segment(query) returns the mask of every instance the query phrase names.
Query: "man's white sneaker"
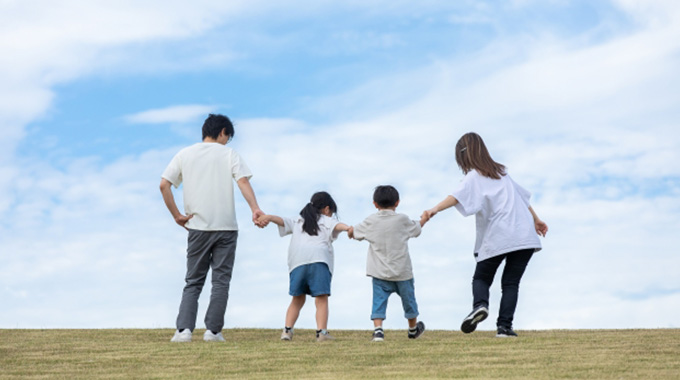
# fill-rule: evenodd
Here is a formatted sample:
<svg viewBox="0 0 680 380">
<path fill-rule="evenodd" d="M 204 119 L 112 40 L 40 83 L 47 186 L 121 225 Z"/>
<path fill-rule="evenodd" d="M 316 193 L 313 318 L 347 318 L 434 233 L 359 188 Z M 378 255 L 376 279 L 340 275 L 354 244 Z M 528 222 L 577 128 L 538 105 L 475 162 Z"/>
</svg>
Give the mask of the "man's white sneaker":
<svg viewBox="0 0 680 380">
<path fill-rule="evenodd" d="M 225 342 L 225 340 L 221 332 L 219 332 L 216 334 L 209 330 L 206 330 L 203 337 L 204 341 L 211 342 Z"/>
<path fill-rule="evenodd" d="M 182 330 L 184 331 L 176 331 L 174 335 L 171 339 L 171 342 L 191 342 L 192 338 L 192 334 L 191 330 L 187 329 Z"/>
</svg>

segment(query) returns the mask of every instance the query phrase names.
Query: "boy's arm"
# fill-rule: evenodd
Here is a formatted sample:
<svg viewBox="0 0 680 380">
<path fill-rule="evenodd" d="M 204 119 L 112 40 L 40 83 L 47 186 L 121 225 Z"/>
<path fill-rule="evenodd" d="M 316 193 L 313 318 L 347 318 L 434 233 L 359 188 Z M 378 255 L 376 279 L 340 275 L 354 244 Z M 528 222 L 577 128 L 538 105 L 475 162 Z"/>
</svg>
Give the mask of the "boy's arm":
<svg viewBox="0 0 680 380">
<path fill-rule="evenodd" d="M 260 216 L 265 215 L 265 213 L 260 209 L 256 199 L 254 191 L 247 177 L 242 177 L 236 182 L 244 198 L 248 204 L 251 209 L 252 213 L 252 220 L 258 227 L 262 228 L 266 226 L 266 224 L 262 224 L 258 221 Z"/>
<path fill-rule="evenodd" d="M 172 191 L 172 183 L 166 179 L 162 177 L 160 185 L 160 189 L 164 202 L 174 219 L 177 224 L 186 229 L 185 224 L 194 216 L 192 215 L 186 216 L 181 213 L 177 207 Z"/>
</svg>

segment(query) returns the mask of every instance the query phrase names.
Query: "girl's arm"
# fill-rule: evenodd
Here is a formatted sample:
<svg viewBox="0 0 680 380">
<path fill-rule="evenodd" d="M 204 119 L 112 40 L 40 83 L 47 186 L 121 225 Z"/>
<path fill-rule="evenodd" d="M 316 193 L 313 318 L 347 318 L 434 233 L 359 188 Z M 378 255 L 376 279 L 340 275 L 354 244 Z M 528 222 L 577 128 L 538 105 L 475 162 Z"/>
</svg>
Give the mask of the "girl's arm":
<svg viewBox="0 0 680 380">
<path fill-rule="evenodd" d="M 257 220 L 258 223 L 262 223 L 266 225 L 266 223 L 272 222 L 277 225 L 281 227 L 285 226 L 284 225 L 284 222 L 282 218 L 278 216 L 274 215 L 261 215 Z"/>
<path fill-rule="evenodd" d="M 421 226 L 425 224 L 430 219 L 439 212 L 445 210 L 458 204 L 458 200 L 450 194 L 443 200 L 431 209 L 424 211 L 421 217 Z"/>
<path fill-rule="evenodd" d="M 337 223 L 334 228 L 333 232 L 339 232 L 346 231 L 350 231 L 351 227 L 343 223 Z"/>
<path fill-rule="evenodd" d="M 529 206 L 529 210 L 531 213 L 534 221 L 536 232 L 540 235 L 544 237 L 545 237 L 548 231 L 548 225 L 539 218 L 536 213 L 531 206 Z"/>
</svg>

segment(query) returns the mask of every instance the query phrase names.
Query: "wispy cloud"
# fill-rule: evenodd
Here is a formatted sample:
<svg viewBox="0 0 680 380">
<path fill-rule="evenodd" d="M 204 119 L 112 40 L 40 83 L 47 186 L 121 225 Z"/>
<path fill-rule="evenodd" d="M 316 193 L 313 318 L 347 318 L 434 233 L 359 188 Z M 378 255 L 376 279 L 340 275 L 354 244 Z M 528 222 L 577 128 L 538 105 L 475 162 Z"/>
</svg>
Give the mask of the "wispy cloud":
<svg viewBox="0 0 680 380">
<path fill-rule="evenodd" d="M 176 105 L 158 109 L 153 109 L 144 111 L 123 117 L 128 122 L 138 124 L 154 124 L 177 123 L 186 123 L 192 121 L 199 121 L 207 114 L 215 112 L 219 107 L 211 105 Z"/>
</svg>

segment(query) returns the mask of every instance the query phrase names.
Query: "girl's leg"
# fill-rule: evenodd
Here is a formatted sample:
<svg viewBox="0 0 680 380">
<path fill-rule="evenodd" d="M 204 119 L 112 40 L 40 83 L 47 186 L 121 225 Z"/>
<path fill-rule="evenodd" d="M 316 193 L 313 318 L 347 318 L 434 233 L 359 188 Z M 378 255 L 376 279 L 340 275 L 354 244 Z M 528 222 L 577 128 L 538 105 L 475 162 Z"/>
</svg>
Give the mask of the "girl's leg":
<svg viewBox="0 0 680 380">
<path fill-rule="evenodd" d="M 290 304 L 286 314 L 285 326 L 292 328 L 298 319 L 301 308 L 303 307 L 306 300 L 306 294 L 301 294 L 303 295 L 293 296 Z"/>
<path fill-rule="evenodd" d="M 533 248 L 528 250 L 524 250 L 512 252 L 507 255 L 506 262 L 501 281 L 502 283 L 502 295 L 497 326 L 511 328 L 518 299 L 519 285 L 528 263 L 534 252 Z"/>
<path fill-rule="evenodd" d="M 501 255 L 478 262 L 476 268 L 473 278 L 472 286 L 473 298 L 473 309 L 482 306 L 488 308 L 489 302 L 489 290 L 493 282 L 494 277 L 498 268 L 505 257 L 505 255 Z"/>
<path fill-rule="evenodd" d="M 327 326 L 329 313 L 328 302 L 328 295 L 320 295 L 315 297 L 316 313 L 317 330 L 326 330 Z"/>
</svg>

